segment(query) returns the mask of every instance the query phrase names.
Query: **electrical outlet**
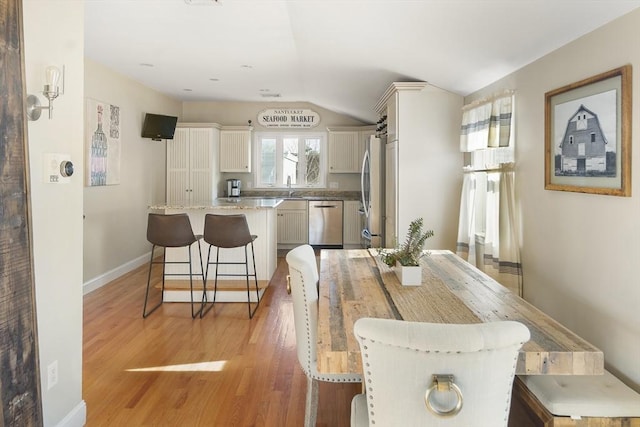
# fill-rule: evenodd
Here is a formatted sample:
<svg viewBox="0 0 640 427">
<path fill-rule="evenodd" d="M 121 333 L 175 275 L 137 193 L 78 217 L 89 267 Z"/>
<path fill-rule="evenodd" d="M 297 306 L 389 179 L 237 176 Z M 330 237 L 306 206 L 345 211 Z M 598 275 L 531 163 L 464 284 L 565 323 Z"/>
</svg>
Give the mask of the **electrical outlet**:
<svg viewBox="0 0 640 427">
<path fill-rule="evenodd" d="M 47 386 L 49 390 L 55 386 L 57 384 L 58 380 L 58 362 L 57 360 L 49 364 L 47 369 L 48 375 L 48 382 Z"/>
</svg>

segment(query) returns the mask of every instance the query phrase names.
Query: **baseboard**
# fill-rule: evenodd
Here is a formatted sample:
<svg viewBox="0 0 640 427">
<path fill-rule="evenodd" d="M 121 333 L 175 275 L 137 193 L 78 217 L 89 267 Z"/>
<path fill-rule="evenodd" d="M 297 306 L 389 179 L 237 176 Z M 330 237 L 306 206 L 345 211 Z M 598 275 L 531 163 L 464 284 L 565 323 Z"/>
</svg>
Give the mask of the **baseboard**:
<svg viewBox="0 0 640 427">
<path fill-rule="evenodd" d="M 88 281 L 83 284 L 83 296 L 105 285 L 115 279 L 149 262 L 150 252 L 139 257 Z"/>
<path fill-rule="evenodd" d="M 59 422 L 55 427 L 83 427 L 86 423 L 86 404 L 83 399 L 73 410 L 66 415 L 64 419 Z"/>
</svg>

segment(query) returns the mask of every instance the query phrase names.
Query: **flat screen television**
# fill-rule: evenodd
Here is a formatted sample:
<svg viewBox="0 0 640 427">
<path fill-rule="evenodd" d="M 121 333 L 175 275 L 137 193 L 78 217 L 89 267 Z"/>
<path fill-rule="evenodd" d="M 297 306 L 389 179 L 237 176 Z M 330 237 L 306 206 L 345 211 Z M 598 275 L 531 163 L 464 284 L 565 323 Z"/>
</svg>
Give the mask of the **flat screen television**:
<svg viewBox="0 0 640 427">
<path fill-rule="evenodd" d="M 156 114 L 146 113 L 146 114 L 142 128 L 142 138 L 151 138 L 152 140 L 159 141 L 163 139 L 173 139 L 178 118 L 173 116 L 160 115 Z"/>
</svg>

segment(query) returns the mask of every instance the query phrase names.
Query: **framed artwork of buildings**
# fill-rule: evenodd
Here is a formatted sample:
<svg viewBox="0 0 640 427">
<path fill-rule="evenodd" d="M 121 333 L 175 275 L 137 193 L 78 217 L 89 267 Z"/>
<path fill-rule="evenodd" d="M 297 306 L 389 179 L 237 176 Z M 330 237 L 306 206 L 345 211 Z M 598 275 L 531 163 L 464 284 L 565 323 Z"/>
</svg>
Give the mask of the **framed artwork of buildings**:
<svg viewBox="0 0 640 427">
<path fill-rule="evenodd" d="M 545 189 L 622 196 L 631 196 L 631 65 L 621 67 L 545 93 Z"/>
</svg>

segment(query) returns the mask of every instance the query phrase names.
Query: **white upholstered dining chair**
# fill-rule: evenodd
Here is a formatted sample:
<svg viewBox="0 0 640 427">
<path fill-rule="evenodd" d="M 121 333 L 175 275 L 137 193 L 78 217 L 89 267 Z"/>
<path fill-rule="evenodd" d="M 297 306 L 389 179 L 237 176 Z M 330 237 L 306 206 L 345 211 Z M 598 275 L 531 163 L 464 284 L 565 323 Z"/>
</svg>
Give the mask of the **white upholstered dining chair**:
<svg viewBox="0 0 640 427">
<path fill-rule="evenodd" d="M 354 332 L 361 349 L 366 394 L 356 395 L 351 403 L 351 426 L 420 426 L 453 427 L 483 426 L 490 427 L 507 426 L 510 407 L 511 393 L 519 349 L 531 337 L 528 328 L 521 323 L 510 321 L 460 325 L 423 323 L 384 319 L 363 318 L 355 321 Z"/>
<path fill-rule="evenodd" d="M 289 269 L 289 279 L 290 292 L 292 296 L 298 360 L 307 377 L 307 386 L 305 410 L 305 427 L 315 427 L 318 401 L 318 381 L 335 382 L 361 382 L 362 378 L 359 374 L 348 375 L 334 374 L 322 374 L 318 372 L 316 350 L 317 346 L 318 286 L 319 277 L 316 259 L 313 248 L 308 245 L 302 245 L 288 252 L 286 259 Z"/>
</svg>

